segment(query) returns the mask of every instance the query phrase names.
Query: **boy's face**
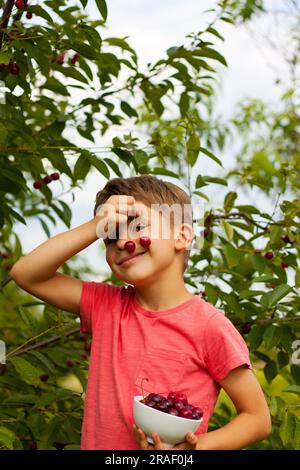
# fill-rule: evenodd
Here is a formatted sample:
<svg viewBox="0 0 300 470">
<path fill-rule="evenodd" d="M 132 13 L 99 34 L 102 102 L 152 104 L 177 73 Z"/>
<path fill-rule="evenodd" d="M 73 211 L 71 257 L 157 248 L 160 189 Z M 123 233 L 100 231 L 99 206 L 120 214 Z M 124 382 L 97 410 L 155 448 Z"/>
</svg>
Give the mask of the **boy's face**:
<svg viewBox="0 0 300 470">
<path fill-rule="evenodd" d="M 129 218 L 126 224 L 118 224 L 115 238 L 105 240 L 106 250 L 106 259 L 112 271 L 117 278 L 129 284 L 141 286 L 154 281 L 158 274 L 169 269 L 173 270 L 178 268 L 178 273 L 182 274 L 182 266 L 185 250 L 190 244 L 187 239 L 181 236 L 176 239 L 180 231 L 181 226 L 176 223 L 174 227 L 170 222 L 170 217 L 161 211 L 147 206 L 141 202 L 134 204 L 141 209 L 142 213 L 141 217 Z M 140 243 L 140 237 L 148 236 L 152 242 L 148 248 L 144 248 Z M 135 252 L 129 253 L 124 246 L 127 241 L 133 241 L 135 244 Z M 186 226 L 187 231 L 192 241 L 193 235 L 193 230 L 191 226 Z M 126 262 L 123 261 L 125 257 L 139 255 Z"/>
</svg>

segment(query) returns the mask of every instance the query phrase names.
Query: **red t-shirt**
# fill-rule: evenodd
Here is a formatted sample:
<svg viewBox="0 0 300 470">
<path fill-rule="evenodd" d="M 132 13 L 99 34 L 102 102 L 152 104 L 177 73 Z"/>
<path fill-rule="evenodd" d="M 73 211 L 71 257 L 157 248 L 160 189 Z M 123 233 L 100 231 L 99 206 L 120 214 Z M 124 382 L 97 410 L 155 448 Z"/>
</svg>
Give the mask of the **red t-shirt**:
<svg viewBox="0 0 300 470">
<path fill-rule="evenodd" d="M 116 286 L 103 283 L 84 281 L 80 304 L 81 332 L 88 332 L 92 334 L 92 344 L 81 439 L 81 450 L 93 449 L 128 450 L 138 449 L 133 433 L 133 396 L 142 395 L 140 386 L 143 378 L 147 377 L 149 381 L 143 381 L 144 394 L 152 392 L 166 394 L 170 391 L 185 392 L 190 403 L 203 409 L 204 413 L 203 420 L 195 434 L 206 432 L 220 389 L 219 382 L 233 369 L 242 365 L 251 367 L 248 348 L 243 338 L 223 312 L 196 295 L 176 307 L 161 311 L 151 311 L 146 309 L 136 300 L 134 286 Z"/>
</svg>

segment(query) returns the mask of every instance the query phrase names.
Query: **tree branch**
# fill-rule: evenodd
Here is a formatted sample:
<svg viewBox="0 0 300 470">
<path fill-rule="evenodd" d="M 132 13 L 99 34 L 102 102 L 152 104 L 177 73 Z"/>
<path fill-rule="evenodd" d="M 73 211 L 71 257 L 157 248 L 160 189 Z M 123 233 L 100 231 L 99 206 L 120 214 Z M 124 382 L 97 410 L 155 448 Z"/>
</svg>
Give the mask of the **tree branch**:
<svg viewBox="0 0 300 470">
<path fill-rule="evenodd" d="M 74 329 L 67 331 L 67 332 L 60 335 L 56 335 L 52 337 L 39 342 L 27 347 L 21 349 L 10 355 L 10 357 L 20 355 L 32 350 L 39 349 L 49 345 L 57 342 L 63 338 L 66 337 L 76 334 L 80 333 L 80 328 L 74 328 Z"/>
</svg>

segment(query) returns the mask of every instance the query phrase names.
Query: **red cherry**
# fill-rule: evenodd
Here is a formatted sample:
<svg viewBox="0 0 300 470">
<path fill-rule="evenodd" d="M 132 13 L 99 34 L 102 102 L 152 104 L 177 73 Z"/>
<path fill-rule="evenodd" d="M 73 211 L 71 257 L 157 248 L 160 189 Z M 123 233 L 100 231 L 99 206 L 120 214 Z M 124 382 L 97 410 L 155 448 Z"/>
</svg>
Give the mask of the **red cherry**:
<svg viewBox="0 0 300 470">
<path fill-rule="evenodd" d="M 74 365 L 75 365 L 73 360 L 69 359 L 66 361 L 66 365 L 70 368 L 74 367 Z"/>
<path fill-rule="evenodd" d="M 10 258 L 8 257 L 10 256 L 6 253 L 0 253 L 0 257 L 4 259 Z"/>
<path fill-rule="evenodd" d="M 199 420 L 201 417 L 198 412 L 194 411 L 192 411 L 192 419 Z"/>
<path fill-rule="evenodd" d="M 183 410 L 184 408 L 185 410 L 185 407 L 183 403 L 181 402 L 183 401 L 175 401 L 174 404 L 174 408 L 179 412 Z"/>
<path fill-rule="evenodd" d="M 250 333 L 252 326 L 251 328 L 251 324 L 247 323 L 245 323 L 242 327 L 242 332 L 243 334 L 247 334 Z"/>
<path fill-rule="evenodd" d="M 86 342 L 84 346 L 84 350 L 87 352 L 90 352 L 91 350 L 91 344 L 90 342 Z"/>
<path fill-rule="evenodd" d="M 165 398 L 163 397 L 162 396 L 158 394 L 154 394 L 152 397 L 152 401 L 154 401 L 155 403 L 159 403 Z"/>
<path fill-rule="evenodd" d="M 265 253 L 264 257 L 269 260 L 271 260 L 274 256 L 273 252 L 269 251 Z"/>
<path fill-rule="evenodd" d="M 43 178 L 43 182 L 46 184 L 49 184 L 52 180 L 52 178 L 48 175 L 47 175 Z"/>
<path fill-rule="evenodd" d="M 36 189 L 40 189 L 43 185 L 43 181 L 39 180 L 36 180 L 33 185 L 34 188 Z"/>
<path fill-rule="evenodd" d="M 286 243 L 291 243 L 291 241 L 289 237 L 290 236 L 286 234 L 286 235 L 281 236 L 281 239 Z"/>
<path fill-rule="evenodd" d="M 18 9 L 22 9 L 24 6 L 24 0 L 15 0 L 15 5 L 17 8 Z"/>
<path fill-rule="evenodd" d="M 176 416 L 180 415 L 179 414 L 179 413 L 176 409 L 172 408 L 170 410 L 169 408 L 168 414 Z"/>
<path fill-rule="evenodd" d="M 40 380 L 43 382 L 47 382 L 49 378 L 50 377 L 46 374 L 44 374 L 40 376 Z"/>
<path fill-rule="evenodd" d="M 88 359 L 87 358 L 87 356 L 84 352 L 82 355 L 81 353 L 81 358 L 84 360 Z"/>
<path fill-rule="evenodd" d="M 5 70 L 7 66 L 5 65 L 7 64 L 1 63 L 0 64 L 0 71 L 1 71 Z"/>
<path fill-rule="evenodd" d="M 289 267 L 289 263 L 288 262 L 282 261 L 281 263 L 281 267 L 284 268 L 285 268 Z"/>
<path fill-rule="evenodd" d="M 148 248 L 150 246 L 151 242 L 150 238 L 147 236 L 143 236 L 141 237 L 140 238 L 140 243 L 144 248 Z"/>
<path fill-rule="evenodd" d="M 204 298 L 206 298 L 206 292 L 204 291 L 201 292 L 201 297 Z"/>
<path fill-rule="evenodd" d="M 133 253 L 134 252 L 136 247 L 134 242 L 130 241 L 127 241 L 124 246 L 125 250 L 126 250 L 130 253 Z"/>
<path fill-rule="evenodd" d="M 194 412 L 197 412 L 198 413 L 200 417 L 199 420 L 203 415 L 203 410 L 199 407 L 194 407 Z"/>
<path fill-rule="evenodd" d="M 152 400 L 148 402 L 147 401 L 147 406 L 152 407 L 150 408 L 155 408 L 157 404 L 153 401 Z"/>
<path fill-rule="evenodd" d="M 80 55 L 79 53 L 75 53 L 75 54 L 70 60 L 71 64 L 74 65 L 75 65 L 78 60 L 79 60 L 80 56 Z"/>
<path fill-rule="evenodd" d="M 58 55 L 56 59 L 57 64 L 62 65 L 63 65 L 64 61 L 64 53 L 62 53 Z"/>
<path fill-rule="evenodd" d="M 11 74 L 16 75 L 18 75 L 20 71 L 20 69 L 19 65 L 15 62 L 11 62 L 7 67 Z"/>
<path fill-rule="evenodd" d="M 55 173 L 50 174 L 50 178 L 53 180 L 58 180 L 60 178 L 60 174 L 57 172 L 53 172 Z"/>
<path fill-rule="evenodd" d="M 187 419 L 192 419 L 192 412 L 189 410 L 185 408 L 179 412 L 179 416 Z"/>
<path fill-rule="evenodd" d="M 170 392 L 167 397 L 168 399 L 173 401 L 173 403 L 176 399 L 176 394 L 177 396 L 176 392 Z"/>
<path fill-rule="evenodd" d="M 35 441 L 31 441 L 30 446 L 30 450 L 37 450 L 37 442 Z"/>
<path fill-rule="evenodd" d="M 201 235 L 205 238 L 207 238 L 209 234 L 209 230 L 208 229 L 204 229 L 201 233 Z"/>
<path fill-rule="evenodd" d="M 176 398 L 177 401 L 181 401 L 184 405 L 187 405 L 188 404 L 187 397 L 185 394 L 181 393 L 177 393 Z"/>
<path fill-rule="evenodd" d="M 28 11 L 26 13 L 26 17 L 27 19 L 31 19 L 33 15 L 32 12 Z"/>
</svg>

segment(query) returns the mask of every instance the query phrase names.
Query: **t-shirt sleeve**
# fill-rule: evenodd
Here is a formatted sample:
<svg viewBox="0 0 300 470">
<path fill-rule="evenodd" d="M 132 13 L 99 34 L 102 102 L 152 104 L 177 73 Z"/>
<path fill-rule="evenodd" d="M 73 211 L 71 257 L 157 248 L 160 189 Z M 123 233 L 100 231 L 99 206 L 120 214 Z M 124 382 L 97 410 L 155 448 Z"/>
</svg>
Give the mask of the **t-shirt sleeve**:
<svg viewBox="0 0 300 470">
<path fill-rule="evenodd" d="M 218 310 L 208 321 L 204 333 L 205 355 L 206 366 L 210 374 L 217 383 L 222 380 L 227 376 L 229 372 L 237 367 L 244 365 L 251 369 L 252 367 L 249 356 L 249 350 L 242 336 L 234 326 L 230 320 L 226 317 L 222 311 Z"/>
<path fill-rule="evenodd" d="M 101 283 L 93 281 L 83 281 L 80 302 L 80 331 L 83 333 L 93 333 L 98 323 L 105 314 L 111 314 L 111 311 L 114 304 L 120 291 L 121 287 L 105 283 Z"/>
</svg>

